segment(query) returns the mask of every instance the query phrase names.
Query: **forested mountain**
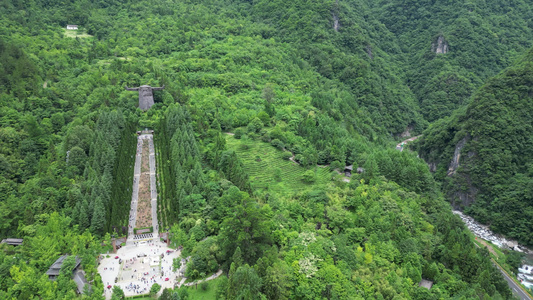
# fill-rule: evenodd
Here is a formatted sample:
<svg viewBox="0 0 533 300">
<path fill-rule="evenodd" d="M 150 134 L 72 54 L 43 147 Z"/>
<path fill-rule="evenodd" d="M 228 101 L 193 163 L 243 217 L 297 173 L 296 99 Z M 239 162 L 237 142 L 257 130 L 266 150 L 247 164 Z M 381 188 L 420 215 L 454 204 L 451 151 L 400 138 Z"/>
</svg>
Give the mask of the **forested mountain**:
<svg viewBox="0 0 533 300">
<path fill-rule="evenodd" d="M 474 91 L 481 86 L 484 81 L 498 73 L 532 45 L 533 33 L 533 12 L 530 2 L 522 0 L 500 1 L 493 0 L 483 1 L 424 1 L 410 0 L 404 1 L 382 0 L 371 2 L 378 18 L 396 37 L 405 59 L 406 82 L 415 96 L 424 117 L 427 121 L 432 122 L 449 115 L 456 109 L 467 104 Z"/>
<path fill-rule="evenodd" d="M 491 79 L 477 92 L 468 106 L 450 117 L 431 125 L 424 133 L 419 145 L 421 156 L 431 163 L 436 165 L 438 178 L 442 179 L 449 194 L 457 207 L 468 206 L 467 211 L 481 221 L 490 224 L 492 229 L 529 245 L 533 244 L 531 221 L 533 209 L 533 159 L 532 152 L 533 142 L 531 133 L 533 109 L 531 105 L 533 98 L 533 50 L 529 50 L 527 54 L 512 66 L 497 76 Z"/>
<path fill-rule="evenodd" d="M 182 255 L 191 257 L 186 274 L 191 280 L 203 277 L 220 268 L 226 271 L 217 288 L 217 298 L 228 299 L 260 297 L 268 299 L 370 299 L 511 298 L 511 293 L 489 259 L 488 253 L 475 247 L 471 236 L 451 211 L 425 162 L 409 151 L 394 151 L 395 138 L 403 133 L 418 134 L 426 128 L 423 146 L 427 153 L 468 131 L 462 122 L 488 88 L 503 94 L 495 79 L 482 88 L 467 109 L 429 125 L 464 104 L 483 80 L 497 73 L 530 44 L 532 10 L 523 1 L 509 4 L 517 13 L 490 1 L 462 5 L 396 1 L 179 1 L 123 0 L 93 1 L 10 1 L 0 3 L 0 237 L 24 237 L 24 244 L 16 249 L 0 246 L 0 298 L 74 299 L 73 283 L 65 274 L 54 283 L 44 273 L 59 255 L 67 253 L 82 256 L 82 265 L 93 288 L 80 297 L 101 299 L 104 287 L 96 268 L 95 256 L 109 250 L 110 234 L 125 235 L 130 205 L 136 130 L 153 128 L 157 153 L 160 227 L 170 227 L 175 246 L 183 246 Z M 519 152 L 509 152 L 509 159 L 517 165 L 515 185 L 528 184 L 522 162 L 527 161 L 527 127 L 522 126 L 515 137 L 524 145 Z M 155 105 L 145 113 L 138 108 L 138 94 L 124 90 L 124 86 L 165 86 L 164 90 L 154 92 Z M 339 173 L 346 165 L 363 168 L 347 184 Z M 423 156 L 445 164 L 449 150 Z M 435 54 L 430 44 L 448 44 L 448 53 Z M 434 282 L 432 290 L 417 287 L 422 277 Z M 263 160 L 280 167 L 270 174 L 260 164 Z M 528 111 L 517 106 L 508 107 L 510 120 L 513 113 Z M 517 105 L 527 90 L 516 87 Z M 64 30 L 66 24 L 79 24 L 78 32 Z"/>
</svg>

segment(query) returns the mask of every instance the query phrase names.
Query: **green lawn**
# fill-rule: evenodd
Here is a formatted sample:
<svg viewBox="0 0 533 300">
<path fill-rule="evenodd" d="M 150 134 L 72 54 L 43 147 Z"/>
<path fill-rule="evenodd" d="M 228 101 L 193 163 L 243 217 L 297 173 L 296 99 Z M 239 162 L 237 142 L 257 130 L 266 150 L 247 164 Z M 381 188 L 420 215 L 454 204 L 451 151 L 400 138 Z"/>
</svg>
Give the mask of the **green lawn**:
<svg viewBox="0 0 533 300">
<path fill-rule="evenodd" d="M 208 283 L 207 288 L 206 290 L 203 290 L 200 283 L 196 288 L 196 286 L 186 287 L 189 293 L 189 299 L 200 300 L 208 300 L 215 299 L 215 297 L 216 289 L 220 281 L 220 276 L 219 278 L 206 282 Z"/>
<path fill-rule="evenodd" d="M 331 182 L 330 172 L 329 168 L 317 167 L 305 168 L 291 161 L 282 159 L 282 151 L 265 142 L 246 139 L 235 139 L 234 136 L 228 135 L 226 136 L 227 148 L 236 152 L 244 165 L 245 171 L 250 175 L 250 181 L 255 188 L 265 190 L 280 192 L 290 191 L 295 192 L 302 191 L 311 187 L 316 187 Z M 310 169 L 316 172 L 316 182 L 312 184 L 307 184 L 302 181 L 302 174 Z M 281 182 L 276 181 L 274 177 L 275 171 L 278 167 L 281 171 Z M 260 161 L 256 161 L 259 155 Z"/>
<path fill-rule="evenodd" d="M 220 281 L 221 277 L 211 280 L 207 282 L 207 289 L 203 290 L 201 284 L 198 284 L 198 286 L 193 286 L 187 287 L 183 286 L 182 289 L 187 289 L 188 293 L 188 299 L 193 300 L 210 300 L 215 299 L 216 289 Z M 140 300 L 146 300 L 157 299 L 147 296 L 143 297 L 126 297 L 128 298 L 132 298 Z M 226 275 L 221 275 L 224 276 Z"/>
</svg>

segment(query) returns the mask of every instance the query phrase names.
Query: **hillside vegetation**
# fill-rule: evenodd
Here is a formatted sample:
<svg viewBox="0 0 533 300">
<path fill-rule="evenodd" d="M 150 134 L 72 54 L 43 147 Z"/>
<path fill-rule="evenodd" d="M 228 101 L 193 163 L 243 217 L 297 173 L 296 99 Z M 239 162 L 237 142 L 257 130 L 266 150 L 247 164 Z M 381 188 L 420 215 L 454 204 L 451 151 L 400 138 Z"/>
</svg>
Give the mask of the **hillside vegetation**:
<svg viewBox="0 0 533 300">
<path fill-rule="evenodd" d="M 437 177 L 442 179 L 446 184 L 446 188 L 457 206 L 472 204 L 466 211 L 482 222 L 489 223 L 492 229 L 529 245 L 533 244 L 531 217 L 533 212 L 532 192 L 533 184 L 533 141 L 531 133 L 533 126 L 532 119 L 533 111 L 531 104 L 533 97 L 533 50 L 530 50 L 522 59 L 499 75 L 488 81 L 475 95 L 466 109 L 443 121 L 430 126 L 420 141 L 419 151 L 426 160 L 438 164 Z M 463 146 L 460 152 L 459 164 L 452 177 L 448 169 L 457 147 L 461 142 Z"/>
<path fill-rule="evenodd" d="M 459 218 L 453 215 L 425 162 L 411 152 L 393 150 L 400 135 L 421 133 L 438 141 L 437 132 L 457 116 L 428 124 L 459 108 L 484 79 L 497 73 L 528 46 L 529 11 L 523 2 L 514 18 L 525 34 L 497 43 L 488 60 L 471 59 L 471 69 L 463 66 L 459 44 L 469 42 L 469 35 L 445 36 L 450 44 L 450 55 L 436 55 L 430 50 L 439 26 L 427 28 L 413 12 L 412 21 L 392 19 L 407 12 L 391 13 L 398 1 L 336 1 L 126 1 L 24 1 L 4 1 L 0 9 L 0 237 L 24 237 L 24 244 L 16 249 L 0 246 L 0 299 L 71 299 L 76 297 L 68 269 L 62 270 L 61 280 L 50 282 L 44 272 L 59 256 L 66 253 L 82 256 L 82 267 L 93 287 L 79 298 L 102 299 L 104 286 L 96 271 L 96 256 L 109 250 L 110 234 L 122 236 L 126 234 L 137 129 L 154 128 L 158 177 L 158 215 L 161 228 L 170 227 L 173 246 L 183 246 L 182 256 L 191 256 L 185 275 L 192 281 L 222 269 L 226 274 L 216 281 L 216 296 L 222 299 L 473 299 L 480 298 L 509 299 L 512 293 L 490 261 L 487 251 L 477 248 Z M 154 94 L 155 104 L 147 113 L 138 109 L 138 95 L 123 88 L 144 85 L 166 86 Z M 440 61 L 449 65 L 452 87 L 443 87 L 431 64 Z M 346 164 L 365 169 L 345 183 L 335 170 L 343 171 Z M 453 103 L 441 109 L 437 101 L 448 101 L 429 94 L 450 88 Z M 65 35 L 65 24 L 80 24 L 83 36 Z M 435 282 L 431 291 L 417 286 L 422 277 Z M 485 12 L 495 16 L 502 13 L 487 1 Z M 183 289 L 164 292 L 183 299 L 188 292 Z M 441 24 L 456 23 L 443 12 L 439 17 Z M 517 172 L 527 173 L 521 164 L 527 160 L 516 160 Z M 456 3 L 438 4 L 449 13 Z M 517 104 L 527 89 L 517 88 Z M 411 6 L 432 9 L 429 3 Z M 480 99 L 490 83 L 473 99 Z M 414 63 L 425 52 L 424 60 Z"/>
<path fill-rule="evenodd" d="M 432 122 L 450 115 L 455 109 L 465 106 L 470 100 L 471 95 L 489 78 L 496 75 L 504 68 L 508 66 L 522 53 L 532 46 L 533 30 L 533 9 L 528 1 L 521 0 L 499 1 L 494 0 L 480 1 L 463 1 L 455 0 L 443 2 L 410 0 L 406 1 L 381 0 L 376 2 L 374 10 L 379 19 L 395 35 L 405 57 L 406 82 L 415 96 L 422 114 L 427 121 Z M 435 54 L 439 39 L 448 47 L 446 54 Z"/>
</svg>

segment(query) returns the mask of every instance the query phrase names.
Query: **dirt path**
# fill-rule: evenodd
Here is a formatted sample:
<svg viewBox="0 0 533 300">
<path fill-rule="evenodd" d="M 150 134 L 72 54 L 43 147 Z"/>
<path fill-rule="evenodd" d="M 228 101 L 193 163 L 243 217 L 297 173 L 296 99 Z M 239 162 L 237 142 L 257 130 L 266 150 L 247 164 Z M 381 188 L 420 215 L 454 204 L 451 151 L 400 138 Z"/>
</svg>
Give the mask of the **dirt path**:
<svg viewBox="0 0 533 300">
<path fill-rule="evenodd" d="M 477 241 L 488 248 L 489 252 L 496 256 L 498 259 L 499 257 L 498 253 L 494 250 L 490 244 L 489 244 L 484 240 L 480 238 L 476 238 L 476 242 Z"/>
</svg>

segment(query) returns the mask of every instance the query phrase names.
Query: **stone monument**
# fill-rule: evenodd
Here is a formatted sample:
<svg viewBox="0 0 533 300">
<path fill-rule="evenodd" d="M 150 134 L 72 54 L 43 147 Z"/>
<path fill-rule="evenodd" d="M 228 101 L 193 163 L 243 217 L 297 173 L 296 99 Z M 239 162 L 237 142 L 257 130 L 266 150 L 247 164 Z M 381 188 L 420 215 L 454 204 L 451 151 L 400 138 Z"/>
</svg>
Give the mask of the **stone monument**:
<svg viewBox="0 0 533 300">
<path fill-rule="evenodd" d="M 139 108 L 145 111 L 151 108 L 154 104 L 153 94 L 153 90 L 160 90 L 164 89 L 164 85 L 161 87 L 152 87 L 148 85 L 142 85 L 142 86 L 134 88 L 129 88 L 125 85 L 125 89 L 129 91 L 138 91 L 139 93 Z"/>
</svg>

